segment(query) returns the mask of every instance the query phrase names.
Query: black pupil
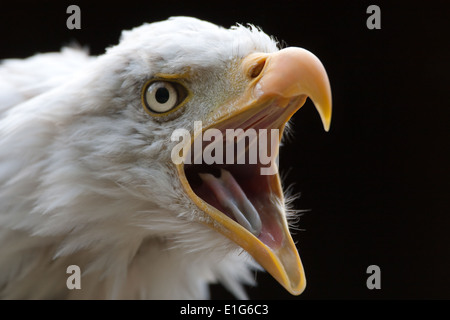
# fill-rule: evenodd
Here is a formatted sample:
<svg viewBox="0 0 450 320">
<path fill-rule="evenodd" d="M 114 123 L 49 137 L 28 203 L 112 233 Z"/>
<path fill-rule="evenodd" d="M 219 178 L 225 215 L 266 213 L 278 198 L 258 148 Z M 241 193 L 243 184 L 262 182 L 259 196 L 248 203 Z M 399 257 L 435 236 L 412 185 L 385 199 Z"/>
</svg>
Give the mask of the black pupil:
<svg viewBox="0 0 450 320">
<path fill-rule="evenodd" d="M 155 94 L 155 98 L 157 102 L 162 104 L 166 103 L 169 99 L 169 92 L 166 88 L 160 87 L 162 88 L 158 88 Z"/>
</svg>

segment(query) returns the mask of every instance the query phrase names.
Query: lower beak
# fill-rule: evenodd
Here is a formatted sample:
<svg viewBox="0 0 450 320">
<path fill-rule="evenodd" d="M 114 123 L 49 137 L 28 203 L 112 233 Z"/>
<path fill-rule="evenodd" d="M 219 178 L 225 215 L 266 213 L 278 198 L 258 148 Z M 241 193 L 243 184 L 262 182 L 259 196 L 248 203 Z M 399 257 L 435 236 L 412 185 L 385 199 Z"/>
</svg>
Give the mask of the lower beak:
<svg viewBox="0 0 450 320">
<path fill-rule="evenodd" d="M 181 182 L 186 192 L 197 206 L 211 218 L 205 223 L 233 241 L 244 249 L 283 286 L 294 296 L 302 293 L 306 285 L 304 270 L 297 250 L 290 233 L 286 217 L 283 193 L 278 173 L 266 176 L 254 176 L 255 183 L 248 182 L 248 175 L 245 180 L 239 178 L 240 173 L 229 172 L 236 177 L 230 189 L 242 185 L 242 195 L 238 196 L 233 192 L 229 193 L 232 202 L 238 204 L 248 201 L 253 204 L 256 213 L 249 209 L 240 209 L 250 225 L 256 225 L 256 232 L 224 209 L 228 200 L 222 195 L 228 190 L 226 186 L 227 176 L 218 178 L 202 176 L 204 184 L 209 186 L 208 192 L 216 197 L 213 201 L 208 201 L 201 197 L 199 192 L 193 189 L 186 174 L 184 165 L 180 163 L 177 167 Z M 255 53 L 244 58 L 241 64 L 242 70 L 250 79 L 247 89 L 234 107 L 224 106 L 215 110 L 215 116 L 207 128 L 219 128 L 223 133 L 227 128 L 234 129 L 247 123 L 251 120 L 254 128 L 258 128 L 258 124 L 265 123 L 266 129 L 279 129 L 281 133 L 286 123 L 304 103 L 307 96 L 311 99 L 319 113 L 325 130 L 329 130 L 331 118 L 331 90 L 326 72 L 321 62 L 309 51 L 299 48 L 287 48 L 271 54 Z M 278 152 L 278 139 L 275 153 L 270 156 L 275 158 Z M 243 185 L 250 185 L 251 190 L 246 190 Z M 220 203 L 214 207 L 213 203 Z M 272 198 L 276 198 L 275 204 Z"/>
</svg>

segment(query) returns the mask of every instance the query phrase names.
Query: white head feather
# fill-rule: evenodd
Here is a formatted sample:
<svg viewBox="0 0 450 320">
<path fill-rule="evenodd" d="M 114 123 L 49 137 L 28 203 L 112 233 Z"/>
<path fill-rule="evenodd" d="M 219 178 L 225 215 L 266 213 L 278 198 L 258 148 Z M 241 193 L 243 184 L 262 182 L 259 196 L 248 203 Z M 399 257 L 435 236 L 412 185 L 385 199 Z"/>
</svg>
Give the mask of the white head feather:
<svg viewBox="0 0 450 320">
<path fill-rule="evenodd" d="M 225 237 L 200 222 L 205 216 L 183 191 L 170 158 L 171 143 L 170 136 L 175 128 L 192 128 L 193 120 L 200 120 L 219 103 L 239 95 L 240 89 L 230 84 L 229 74 L 236 61 L 254 51 L 273 52 L 278 50 L 276 42 L 257 28 L 238 26 L 227 29 L 194 18 L 179 17 L 160 22 L 147 24 L 123 33 L 120 43 L 99 57 L 89 57 L 82 51 L 63 49 L 61 53 L 42 54 L 23 60 L 6 60 L 0 68 L 0 298 L 208 298 L 208 283 L 221 281 L 239 298 L 246 297 L 240 283 L 253 283 L 250 267 L 256 266 L 246 253 Z M 141 106 L 140 95 L 143 84 L 157 73 L 182 73 L 190 69 L 192 89 L 195 94 L 181 115 L 171 121 L 158 121 L 146 114 Z M 82 273 L 82 290 L 68 290 L 66 286 L 66 267 L 73 264 L 80 266 Z"/>
</svg>

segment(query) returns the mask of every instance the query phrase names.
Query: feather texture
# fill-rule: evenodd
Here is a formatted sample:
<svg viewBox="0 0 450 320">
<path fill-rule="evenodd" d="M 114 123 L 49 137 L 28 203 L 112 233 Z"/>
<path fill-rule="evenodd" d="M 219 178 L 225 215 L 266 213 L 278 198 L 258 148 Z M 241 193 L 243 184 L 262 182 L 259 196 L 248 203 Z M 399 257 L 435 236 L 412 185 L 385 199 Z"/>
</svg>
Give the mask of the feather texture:
<svg viewBox="0 0 450 320">
<path fill-rule="evenodd" d="M 208 217 L 196 207 L 182 189 L 170 159 L 170 133 L 178 127 L 190 128 L 194 119 L 201 119 L 213 107 L 240 94 L 231 76 L 236 60 L 254 51 L 271 52 L 278 50 L 276 42 L 257 28 L 238 26 L 226 29 L 193 18 L 179 17 L 147 25 L 123 33 L 120 43 L 101 56 L 91 57 L 84 50 L 65 48 L 59 53 L 39 54 L 24 60 L 13 59 L 3 61 L 0 70 L 0 297 L 12 299 L 72 298 L 79 299 L 160 299 L 209 298 L 208 284 L 220 281 L 239 298 L 247 297 L 241 284 L 254 284 L 252 270 L 259 267 L 249 256 L 228 239 L 203 224 Z M 149 118 L 140 105 L 140 93 L 143 83 L 156 74 L 180 74 L 189 70 L 193 89 L 196 94 L 182 115 L 171 121 L 159 121 Z M 68 290 L 66 286 L 66 267 L 75 264 L 82 269 L 82 290 Z"/>
</svg>

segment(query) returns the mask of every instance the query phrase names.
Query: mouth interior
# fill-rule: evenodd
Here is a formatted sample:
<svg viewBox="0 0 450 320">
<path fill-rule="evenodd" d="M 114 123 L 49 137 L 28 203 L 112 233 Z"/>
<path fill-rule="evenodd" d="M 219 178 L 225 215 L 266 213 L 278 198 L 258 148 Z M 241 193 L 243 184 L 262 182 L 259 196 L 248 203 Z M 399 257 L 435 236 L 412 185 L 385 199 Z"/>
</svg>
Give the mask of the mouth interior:
<svg viewBox="0 0 450 320">
<path fill-rule="evenodd" d="M 219 130 L 223 134 L 205 141 L 202 135 L 195 138 L 202 147 L 202 161 L 196 161 L 195 146 L 195 140 L 187 159 L 191 159 L 190 164 L 184 163 L 184 169 L 185 175 L 192 190 L 199 198 L 246 229 L 270 248 L 275 249 L 279 248 L 283 242 L 284 201 L 276 167 L 276 158 L 279 146 L 279 136 L 283 131 L 284 125 L 293 109 L 301 105 L 301 98 L 293 99 L 284 107 L 279 107 L 280 101 L 272 101 L 261 107 L 256 111 L 243 112 L 215 125 L 214 128 Z M 228 135 L 227 129 L 242 129 L 241 134 L 236 137 Z M 205 156 L 207 150 L 214 157 L 215 161 L 206 163 Z M 271 167 L 276 169 L 269 174 L 262 174 L 262 169 Z M 278 129 L 279 135 L 271 135 L 271 129 Z M 266 129 L 266 135 L 259 136 L 260 129 Z M 257 155 L 255 160 L 255 151 Z"/>
<path fill-rule="evenodd" d="M 185 171 L 186 177 L 194 193 L 201 199 L 245 228 L 264 243 L 270 247 L 277 247 L 281 245 L 282 239 L 281 227 L 277 219 L 277 213 L 280 209 L 280 198 L 273 186 L 278 183 L 276 175 L 261 175 L 259 171 L 261 164 L 224 164 L 198 165 L 185 165 Z"/>
</svg>

